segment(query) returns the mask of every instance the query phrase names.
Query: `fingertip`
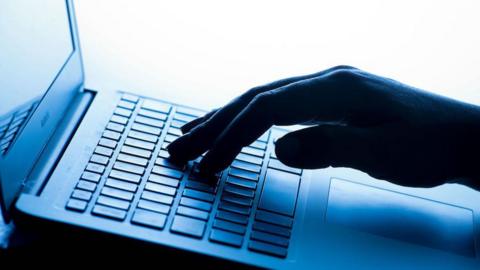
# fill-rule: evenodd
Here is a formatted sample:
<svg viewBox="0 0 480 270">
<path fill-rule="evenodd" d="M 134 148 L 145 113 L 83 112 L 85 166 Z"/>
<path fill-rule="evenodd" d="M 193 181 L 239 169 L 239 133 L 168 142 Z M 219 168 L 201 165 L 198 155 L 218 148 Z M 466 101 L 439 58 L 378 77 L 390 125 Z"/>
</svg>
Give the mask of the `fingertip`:
<svg viewBox="0 0 480 270">
<path fill-rule="evenodd" d="M 202 119 L 202 117 L 193 120 L 187 123 L 180 127 L 180 131 L 181 130 L 183 134 L 185 134 L 189 132 L 195 127 L 203 121 Z"/>
<path fill-rule="evenodd" d="M 169 144 L 166 149 L 170 155 L 170 158 L 179 162 L 183 162 L 187 161 L 191 159 L 190 155 L 189 157 L 190 141 L 189 134 L 180 137 Z"/>
<path fill-rule="evenodd" d="M 299 154 L 301 153 L 301 142 L 294 136 L 288 134 L 276 140 L 275 147 L 275 152 L 278 159 L 283 163 L 289 166 L 298 166 L 301 162 L 301 158 Z"/>
</svg>

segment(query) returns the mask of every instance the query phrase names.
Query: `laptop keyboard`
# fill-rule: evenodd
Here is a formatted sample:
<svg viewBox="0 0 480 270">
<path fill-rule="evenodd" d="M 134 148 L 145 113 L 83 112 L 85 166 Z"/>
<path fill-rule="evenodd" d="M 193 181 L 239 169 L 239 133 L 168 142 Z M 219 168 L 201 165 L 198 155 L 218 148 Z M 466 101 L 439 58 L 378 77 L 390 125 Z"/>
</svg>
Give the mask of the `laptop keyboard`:
<svg viewBox="0 0 480 270">
<path fill-rule="evenodd" d="M 287 256 L 301 174 L 302 170 L 288 167 L 278 161 L 272 151 L 267 151 L 273 139 L 269 131 L 241 151 L 229 168 L 212 177 L 220 179 L 215 187 L 207 184 L 206 179 L 197 172 L 198 159 L 183 166 L 170 162 L 166 146 L 182 135 L 180 127 L 186 123 L 202 115 L 202 112 L 149 99 L 145 99 L 125 93 L 118 103 L 91 157 L 66 204 L 66 209 L 82 213 L 89 213 L 97 217 L 110 219 L 156 230 L 168 230 L 172 233 L 191 238 L 200 239 L 207 237 L 210 242 L 237 248 L 245 247 L 252 251 L 283 258 Z M 260 197 L 262 187 L 264 191 Z"/>
</svg>

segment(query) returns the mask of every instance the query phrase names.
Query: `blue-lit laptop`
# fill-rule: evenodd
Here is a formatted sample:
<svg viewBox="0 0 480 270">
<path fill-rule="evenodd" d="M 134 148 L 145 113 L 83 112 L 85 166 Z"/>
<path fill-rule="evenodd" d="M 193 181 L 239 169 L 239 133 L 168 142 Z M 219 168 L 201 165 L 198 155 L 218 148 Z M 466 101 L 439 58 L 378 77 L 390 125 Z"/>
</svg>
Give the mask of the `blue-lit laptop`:
<svg viewBox="0 0 480 270">
<path fill-rule="evenodd" d="M 362 172 L 344 168 L 317 170 L 302 170 L 285 166 L 275 158 L 273 141 L 285 132 L 274 128 L 243 149 L 231 166 L 220 174 L 217 187 L 206 185 L 197 173 L 195 160 L 184 167 L 169 162 L 166 146 L 181 135 L 180 126 L 205 113 L 194 108 L 136 95 L 134 91 L 127 92 L 107 89 L 84 90 L 82 63 L 72 1 L 51 0 L 46 1 L 1 1 L 0 10 L 0 178 L 1 204 L 6 219 L 28 216 L 35 218 L 158 244 L 159 248 L 170 247 L 256 266 L 273 268 L 342 267 L 379 268 L 480 269 L 479 254 L 480 196 L 477 192 L 460 185 L 445 185 L 431 189 L 405 188 L 371 178 Z"/>
</svg>

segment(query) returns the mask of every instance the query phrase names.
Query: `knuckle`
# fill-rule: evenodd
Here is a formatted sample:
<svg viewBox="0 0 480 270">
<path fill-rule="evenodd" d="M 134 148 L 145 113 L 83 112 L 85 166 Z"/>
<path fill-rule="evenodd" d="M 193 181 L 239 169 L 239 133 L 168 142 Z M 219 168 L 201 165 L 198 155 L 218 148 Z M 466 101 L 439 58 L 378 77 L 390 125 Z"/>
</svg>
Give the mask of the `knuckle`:
<svg viewBox="0 0 480 270">
<path fill-rule="evenodd" d="M 352 66 L 346 65 L 338 65 L 331 68 L 332 71 L 343 70 L 358 70 L 358 69 Z"/>
<path fill-rule="evenodd" d="M 346 69 L 339 69 L 341 70 L 337 70 L 329 74 L 329 78 L 337 82 L 350 82 L 355 80 L 359 78 L 358 74 L 352 70 Z"/>
<path fill-rule="evenodd" d="M 270 101 L 272 96 L 272 93 L 270 92 L 265 92 L 257 95 L 253 98 L 252 103 L 254 105 L 263 106 L 267 105 Z"/>
</svg>

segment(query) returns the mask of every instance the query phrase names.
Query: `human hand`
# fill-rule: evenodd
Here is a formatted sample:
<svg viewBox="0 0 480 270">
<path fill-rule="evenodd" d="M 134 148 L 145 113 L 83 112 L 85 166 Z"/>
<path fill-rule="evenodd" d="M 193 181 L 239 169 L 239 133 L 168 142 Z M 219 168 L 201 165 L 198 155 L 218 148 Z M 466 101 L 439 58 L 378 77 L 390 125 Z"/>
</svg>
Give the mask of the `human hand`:
<svg viewBox="0 0 480 270">
<path fill-rule="evenodd" d="M 288 133 L 276 142 L 275 149 L 278 159 L 288 166 L 311 169 L 332 167 L 349 167 L 361 170 L 377 178 L 387 180 L 401 185 L 419 187 L 431 187 L 455 180 L 477 188 L 477 166 L 472 156 L 477 154 L 480 129 L 480 111 L 478 107 L 423 91 L 380 76 L 374 75 L 352 67 L 339 66 L 314 74 L 286 79 L 251 89 L 225 106 L 187 124 L 181 130 L 186 134 L 170 144 L 168 148 L 172 158 L 181 161 L 193 160 L 208 150 L 200 165 L 200 170 L 209 173 L 215 173 L 227 167 L 244 146 L 249 145 L 273 125 L 287 125 L 302 124 L 310 127 Z"/>
</svg>

